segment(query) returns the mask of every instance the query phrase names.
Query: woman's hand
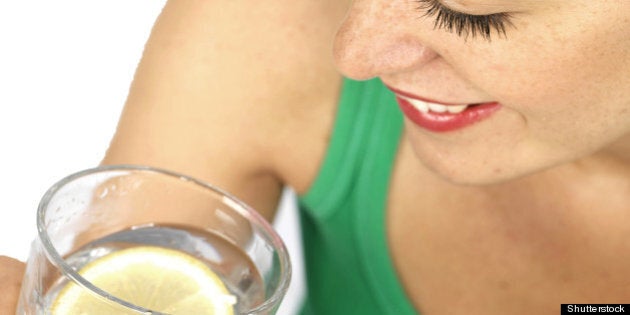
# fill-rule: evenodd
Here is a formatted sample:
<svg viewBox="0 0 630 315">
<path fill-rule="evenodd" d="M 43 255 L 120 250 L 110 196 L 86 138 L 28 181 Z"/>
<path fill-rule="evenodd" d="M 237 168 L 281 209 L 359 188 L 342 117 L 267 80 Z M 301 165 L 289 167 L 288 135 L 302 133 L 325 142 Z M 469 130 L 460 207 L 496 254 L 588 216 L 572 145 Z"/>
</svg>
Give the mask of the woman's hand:
<svg viewBox="0 0 630 315">
<path fill-rule="evenodd" d="M 4 256 L 0 256 L 0 314 L 14 314 L 17 305 L 22 279 L 24 275 L 25 264 L 15 259 Z"/>
</svg>

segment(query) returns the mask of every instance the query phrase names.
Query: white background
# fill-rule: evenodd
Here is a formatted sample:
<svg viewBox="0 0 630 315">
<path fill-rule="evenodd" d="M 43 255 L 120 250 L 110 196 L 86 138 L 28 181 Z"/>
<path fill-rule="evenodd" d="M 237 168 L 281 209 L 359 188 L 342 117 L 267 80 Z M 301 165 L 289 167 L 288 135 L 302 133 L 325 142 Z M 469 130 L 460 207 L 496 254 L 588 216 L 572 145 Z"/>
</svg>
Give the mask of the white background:
<svg viewBox="0 0 630 315">
<path fill-rule="evenodd" d="M 80 0 L 23 0 L 11 1 L 1 0 L 0 6 L 0 254 L 26 260 L 30 244 L 35 235 L 35 213 L 40 197 L 53 183 L 71 173 L 97 165 L 103 156 L 114 130 L 138 61 L 151 26 L 166 0 L 102 0 L 98 1 Z M 280 311 L 282 315 L 293 315 L 303 293 L 303 280 L 301 254 L 293 194 L 284 199 L 276 225 L 290 250 L 294 266 L 294 281 Z"/>
</svg>

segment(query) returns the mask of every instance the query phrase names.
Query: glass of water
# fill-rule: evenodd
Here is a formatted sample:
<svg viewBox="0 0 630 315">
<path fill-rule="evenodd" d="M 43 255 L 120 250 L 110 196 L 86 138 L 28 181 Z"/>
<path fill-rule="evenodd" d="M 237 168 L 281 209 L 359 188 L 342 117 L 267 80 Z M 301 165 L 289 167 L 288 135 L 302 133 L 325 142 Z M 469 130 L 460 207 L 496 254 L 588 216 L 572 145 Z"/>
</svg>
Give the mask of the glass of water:
<svg viewBox="0 0 630 315">
<path fill-rule="evenodd" d="M 17 314 L 212 314 L 274 314 L 287 290 L 291 275 L 291 267 L 285 246 L 272 227 L 254 210 L 228 193 L 201 181 L 179 174 L 154 168 L 137 166 L 103 166 L 71 175 L 52 186 L 42 199 L 37 212 L 38 237 L 33 243 L 22 288 Z"/>
</svg>

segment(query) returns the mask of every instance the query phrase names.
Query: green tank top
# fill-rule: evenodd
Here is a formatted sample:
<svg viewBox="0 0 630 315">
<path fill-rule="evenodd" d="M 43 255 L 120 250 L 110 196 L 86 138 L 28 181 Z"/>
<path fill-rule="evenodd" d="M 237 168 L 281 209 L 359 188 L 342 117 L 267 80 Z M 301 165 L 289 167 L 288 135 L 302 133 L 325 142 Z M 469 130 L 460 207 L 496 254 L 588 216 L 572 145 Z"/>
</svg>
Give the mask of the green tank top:
<svg viewBox="0 0 630 315">
<path fill-rule="evenodd" d="M 402 116 L 392 93 L 377 79 L 359 82 L 345 79 L 332 137 L 319 174 L 309 191 L 299 197 L 299 204 L 304 246 L 307 284 L 307 297 L 302 311 L 302 315 L 371 315 L 396 315 L 417 314 L 404 292 L 395 272 L 389 253 L 386 237 L 385 207 L 390 176 L 402 130 Z"/>
</svg>

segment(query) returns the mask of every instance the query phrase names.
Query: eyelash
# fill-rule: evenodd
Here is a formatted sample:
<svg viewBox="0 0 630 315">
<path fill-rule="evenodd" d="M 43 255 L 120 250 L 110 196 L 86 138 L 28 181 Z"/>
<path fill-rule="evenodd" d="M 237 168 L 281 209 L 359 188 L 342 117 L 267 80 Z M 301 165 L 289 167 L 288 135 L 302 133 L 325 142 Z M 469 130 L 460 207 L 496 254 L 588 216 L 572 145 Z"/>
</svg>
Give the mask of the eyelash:
<svg viewBox="0 0 630 315">
<path fill-rule="evenodd" d="M 486 15 L 471 15 L 455 11 L 444 6 L 437 0 L 417 0 L 420 4 L 419 10 L 425 11 L 424 17 L 428 17 L 435 16 L 434 29 L 444 29 L 450 32 L 454 32 L 459 36 L 463 36 L 468 37 L 470 34 L 473 38 L 478 35 L 482 36 L 485 40 L 490 40 L 493 31 L 497 32 L 499 36 L 506 37 L 506 28 L 513 25 L 510 21 L 511 16 L 507 13 L 497 13 Z"/>
</svg>

